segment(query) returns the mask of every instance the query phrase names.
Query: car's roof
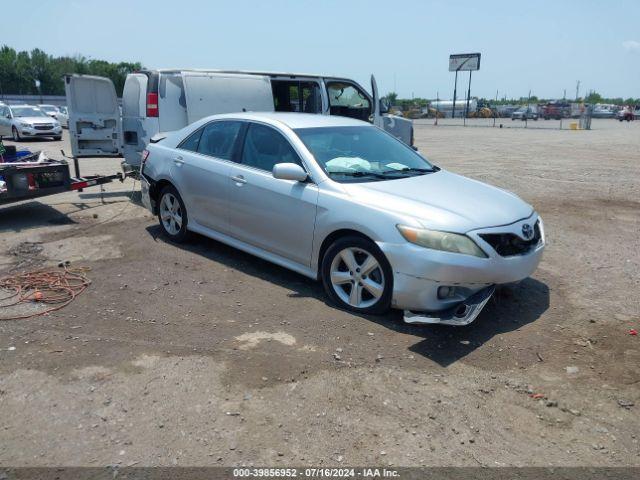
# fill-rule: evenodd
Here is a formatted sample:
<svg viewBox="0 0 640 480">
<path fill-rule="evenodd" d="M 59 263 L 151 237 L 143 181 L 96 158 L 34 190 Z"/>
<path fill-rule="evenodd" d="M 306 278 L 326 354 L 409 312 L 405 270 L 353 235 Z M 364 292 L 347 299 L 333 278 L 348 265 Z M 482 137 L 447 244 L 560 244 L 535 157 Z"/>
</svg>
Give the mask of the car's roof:
<svg viewBox="0 0 640 480">
<path fill-rule="evenodd" d="M 325 127 L 352 126 L 372 126 L 369 123 L 351 118 L 332 115 L 311 114 L 305 113 L 271 112 L 243 112 L 239 113 L 224 114 L 207 117 L 206 121 L 225 118 L 230 119 L 235 119 L 248 120 L 268 123 L 276 125 L 285 125 L 291 129 Z"/>
</svg>

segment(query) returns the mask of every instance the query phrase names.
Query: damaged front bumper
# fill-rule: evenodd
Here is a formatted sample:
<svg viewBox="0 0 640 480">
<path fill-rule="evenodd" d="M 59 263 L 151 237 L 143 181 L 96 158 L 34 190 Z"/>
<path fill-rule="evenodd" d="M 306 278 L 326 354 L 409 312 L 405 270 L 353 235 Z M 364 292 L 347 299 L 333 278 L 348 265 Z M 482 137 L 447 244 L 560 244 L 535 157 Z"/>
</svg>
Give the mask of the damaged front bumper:
<svg viewBox="0 0 640 480">
<path fill-rule="evenodd" d="M 495 284 L 478 291 L 464 301 L 445 310 L 434 312 L 416 312 L 408 310 L 404 310 L 404 322 L 411 324 L 438 324 L 458 326 L 468 325 L 476 319 L 495 291 Z"/>
</svg>

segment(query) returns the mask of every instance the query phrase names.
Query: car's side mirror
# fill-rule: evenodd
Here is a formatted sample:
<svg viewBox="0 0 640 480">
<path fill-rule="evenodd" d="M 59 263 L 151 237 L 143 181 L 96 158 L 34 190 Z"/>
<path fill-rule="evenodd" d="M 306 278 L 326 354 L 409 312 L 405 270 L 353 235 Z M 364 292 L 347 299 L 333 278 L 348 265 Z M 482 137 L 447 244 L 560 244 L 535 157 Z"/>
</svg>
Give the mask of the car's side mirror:
<svg viewBox="0 0 640 480">
<path fill-rule="evenodd" d="M 300 165 L 293 163 L 282 163 L 274 165 L 272 172 L 273 177 L 277 179 L 299 181 L 297 182 L 302 182 L 307 181 L 308 175 L 304 169 Z"/>
<path fill-rule="evenodd" d="M 11 114 L 10 114 L 6 115 L 7 120 L 8 119 L 11 119 L 11 117 L 12 119 Z"/>
<path fill-rule="evenodd" d="M 381 114 L 388 113 L 390 108 L 389 104 L 387 99 L 380 99 L 380 106 L 379 110 Z"/>
</svg>

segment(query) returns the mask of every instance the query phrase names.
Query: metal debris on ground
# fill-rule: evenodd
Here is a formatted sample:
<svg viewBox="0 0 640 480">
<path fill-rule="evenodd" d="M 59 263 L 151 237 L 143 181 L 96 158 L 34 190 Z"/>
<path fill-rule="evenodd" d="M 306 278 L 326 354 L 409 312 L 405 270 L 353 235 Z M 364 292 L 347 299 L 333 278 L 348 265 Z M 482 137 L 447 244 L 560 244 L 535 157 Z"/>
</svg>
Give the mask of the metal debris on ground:
<svg viewBox="0 0 640 480">
<path fill-rule="evenodd" d="M 65 307 L 69 304 L 79 295 L 84 292 L 91 282 L 85 274 L 90 268 L 82 267 L 69 268 L 67 264 L 60 264 L 58 269 L 43 269 L 10 275 L 0 278 L 0 290 L 13 291 L 8 297 L 0 298 L 0 320 L 13 320 L 30 318 L 36 316 L 47 314 Z M 14 314 L 11 307 L 27 303 L 36 303 L 47 305 L 46 309 L 32 313 L 22 314 Z M 1 313 L 11 311 L 6 316 Z"/>
</svg>

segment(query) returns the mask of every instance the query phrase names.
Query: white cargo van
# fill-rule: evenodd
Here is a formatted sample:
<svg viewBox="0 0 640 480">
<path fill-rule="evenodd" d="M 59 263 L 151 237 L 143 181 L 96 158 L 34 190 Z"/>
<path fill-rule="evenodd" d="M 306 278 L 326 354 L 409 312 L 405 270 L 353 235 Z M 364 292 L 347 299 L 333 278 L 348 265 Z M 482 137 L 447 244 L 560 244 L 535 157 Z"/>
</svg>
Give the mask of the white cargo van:
<svg viewBox="0 0 640 480">
<path fill-rule="evenodd" d="M 375 80 L 372 75 L 372 95 L 353 80 L 314 75 L 253 72 L 173 69 L 169 70 L 150 70 L 129 74 L 124 85 L 121 114 L 118 106 L 115 88 L 108 78 L 80 75 L 68 75 L 65 80 L 69 117 L 69 128 L 73 155 L 77 157 L 123 155 L 126 167 L 138 168 L 141 162 L 140 155 L 154 135 L 177 130 L 204 117 L 215 114 L 248 111 L 284 111 L 346 116 L 372 122 L 409 144 L 413 145 L 413 126 L 410 120 L 387 114 L 387 107 L 379 100 Z"/>
</svg>

